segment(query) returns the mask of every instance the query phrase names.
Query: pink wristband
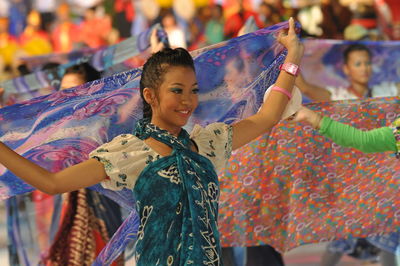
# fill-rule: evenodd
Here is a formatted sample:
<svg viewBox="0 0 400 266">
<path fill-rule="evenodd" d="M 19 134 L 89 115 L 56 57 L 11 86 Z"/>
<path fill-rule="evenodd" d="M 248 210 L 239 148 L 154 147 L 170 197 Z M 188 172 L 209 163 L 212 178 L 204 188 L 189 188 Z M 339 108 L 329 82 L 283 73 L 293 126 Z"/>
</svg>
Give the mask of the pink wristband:
<svg viewBox="0 0 400 266">
<path fill-rule="evenodd" d="M 292 97 L 292 94 L 287 90 L 283 88 L 279 87 L 275 85 L 270 89 L 273 90 L 278 91 L 284 94 L 288 97 L 289 101 Z"/>
<path fill-rule="evenodd" d="M 299 66 L 295 64 L 288 62 L 287 62 L 283 64 L 278 68 L 281 70 L 283 70 L 288 73 L 294 76 L 298 76 L 300 69 L 299 71 Z"/>
</svg>

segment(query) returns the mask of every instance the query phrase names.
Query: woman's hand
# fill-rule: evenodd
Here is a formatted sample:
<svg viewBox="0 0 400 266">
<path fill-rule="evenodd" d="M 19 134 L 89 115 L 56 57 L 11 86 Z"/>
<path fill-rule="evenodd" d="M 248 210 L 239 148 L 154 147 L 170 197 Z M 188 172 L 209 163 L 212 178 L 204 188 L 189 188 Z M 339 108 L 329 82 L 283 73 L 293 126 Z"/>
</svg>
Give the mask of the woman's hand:
<svg viewBox="0 0 400 266">
<path fill-rule="evenodd" d="M 284 70 L 280 72 L 275 84 L 280 90 L 272 90 L 263 105 L 257 113 L 238 122 L 233 125 L 233 131 L 232 146 L 234 150 L 248 143 L 259 136 L 266 133 L 270 132 L 275 125 L 280 121 L 290 97 L 289 97 L 292 93 L 295 80 L 295 75 Z M 304 48 L 303 45 L 298 38 L 295 32 L 295 24 L 292 17 L 289 21 L 289 30 L 285 34 L 286 30 L 278 33 L 277 40 L 289 50 L 285 60 L 285 63 L 299 64 L 302 57 Z"/>
<path fill-rule="evenodd" d="M 303 106 L 304 107 L 301 107 L 299 111 L 291 117 L 287 119 L 293 122 L 302 122 L 306 123 L 310 125 L 315 129 L 319 129 L 320 128 L 320 124 L 322 120 L 322 116 L 318 113 Z"/>
<path fill-rule="evenodd" d="M 164 47 L 164 43 L 162 43 L 159 39 L 157 35 L 158 28 L 156 26 L 152 31 L 150 37 L 150 47 L 151 53 L 155 53 L 163 49 Z"/>
<path fill-rule="evenodd" d="M 292 63 L 298 64 L 300 61 L 303 55 L 304 51 L 304 46 L 297 36 L 295 30 L 295 23 L 293 18 L 291 17 L 289 20 L 289 28 L 287 31 L 285 30 L 279 32 L 277 36 L 277 40 L 288 50 L 288 56 L 286 56 L 291 58 Z"/>
</svg>

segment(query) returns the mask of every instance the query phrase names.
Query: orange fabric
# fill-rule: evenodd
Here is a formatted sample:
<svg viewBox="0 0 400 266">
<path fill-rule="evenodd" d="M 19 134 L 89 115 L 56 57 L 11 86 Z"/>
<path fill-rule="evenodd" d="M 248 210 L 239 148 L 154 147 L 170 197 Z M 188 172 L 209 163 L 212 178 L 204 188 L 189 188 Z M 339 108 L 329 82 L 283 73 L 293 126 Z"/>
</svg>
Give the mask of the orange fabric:
<svg viewBox="0 0 400 266">
<path fill-rule="evenodd" d="M 54 52 L 58 52 L 62 53 L 69 52 L 73 49 L 74 43 L 78 42 L 79 40 L 79 30 L 78 26 L 70 22 L 64 22 L 64 23 L 57 25 L 54 29 L 51 35 L 51 38 L 53 46 Z"/>
<path fill-rule="evenodd" d="M 106 39 L 112 29 L 111 19 L 108 17 L 103 18 L 97 18 L 87 21 L 83 21 L 80 27 L 80 40 L 92 48 L 98 48 L 107 45 Z"/>
</svg>

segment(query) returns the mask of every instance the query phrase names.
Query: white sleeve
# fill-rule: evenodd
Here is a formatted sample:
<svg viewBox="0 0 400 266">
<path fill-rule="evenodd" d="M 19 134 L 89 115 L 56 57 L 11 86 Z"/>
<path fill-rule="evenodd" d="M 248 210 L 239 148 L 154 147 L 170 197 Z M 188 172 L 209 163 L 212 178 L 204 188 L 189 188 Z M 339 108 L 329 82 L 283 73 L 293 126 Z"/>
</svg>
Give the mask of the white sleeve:
<svg viewBox="0 0 400 266">
<path fill-rule="evenodd" d="M 232 126 L 224 123 L 214 123 L 209 125 L 204 128 L 198 125 L 195 125 L 190 137 L 196 144 L 198 148 L 200 154 L 204 156 L 210 160 L 214 166 L 217 172 L 221 170 L 226 164 L 231 155 L 232 149 Z"/>
<path fill-rule="evenodd" d="M 144 142 L 139 139 L 135 136 L 130 134 L 124 134 L 116 137 L 111 141 L 100 146 L 89 154 L 89 158 L 94 158 L 103 163 L 108 178 L 100 183 L 105 188 L 113 190 L 120 190 L 124 188 L 133 189 L 137 179 L 149 160 L 151 160 L 155 156 L 154 151 L 148 149 Z"/>
</svg>

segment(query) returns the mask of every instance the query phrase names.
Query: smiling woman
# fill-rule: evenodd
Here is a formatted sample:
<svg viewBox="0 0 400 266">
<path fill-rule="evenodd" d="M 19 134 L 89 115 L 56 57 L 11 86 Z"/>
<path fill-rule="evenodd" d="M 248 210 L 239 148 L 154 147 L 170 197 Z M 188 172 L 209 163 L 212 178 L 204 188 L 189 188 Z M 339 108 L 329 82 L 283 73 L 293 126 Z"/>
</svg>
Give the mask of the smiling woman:
<svg viewBox="0 0 400 266">
<path fill-rule="evenodd" d="M 150 119 L 154 125 L 156 124 L 172 133 L 176 136 L 180 131 L 181 127 L 185 125 L 198 104 L 198 92 L 196 76 L 192 57 L 183 49 L 179 48 L 175 50 L 170 50 L 171 54 L 159 59 L 162 62 L 155 62 L 151 59 L 145 64 L 140 85 L 141 94 L 144 101 L 144 118 Z M 159 67 L 153 68 L 154 64 L 159 64 Z M 168 60 L 175 63 L 168 63 Z M 166 49 L 163 53 L 167 54 Z"/>
<path fill-rule="evenodd" d="M 0 142 L 0 163 L 28 183 L 47 193 L 60 193 L 74 190 L 100 183 L 105 188 L 113 190 L 127 189 L 133 191 L 137 202 L 136 206 L 140 222 L 135 248 L 137 265 L 221 265 L 221 251 L 217 221 L 218 213 L 219 187 L 217 172 L 224 166 L 230 156 L 232 150 L 244 145 L 262 134 L 268 133 L 278 122 L 291 96 L 295 78 L 293 73 L 281 71 L 273 88 L 259 112 L 232 125 L 221 123 L 212 123 L 205 127 L 196 125 L 190 134 L 182 128 L 198 105 L 197 84 L 193 60 L 188 51 L 182 48 L 162 50 L 151 56 L 143 67 L 140 83 L 140 90 L 143 101 L 143 119 L 138 121 L 133 134 L 122 134 L 91 152 L 88 160 L 56 173 L 52 173 L 25 159 Z M 289 50 L 284 63 L 299 64 L 303 53 L 303 46 L 296 35 L 294 21 L 290 18 L 288 34 L 279 33 L 276 39 Z"/>
</svg>

